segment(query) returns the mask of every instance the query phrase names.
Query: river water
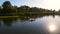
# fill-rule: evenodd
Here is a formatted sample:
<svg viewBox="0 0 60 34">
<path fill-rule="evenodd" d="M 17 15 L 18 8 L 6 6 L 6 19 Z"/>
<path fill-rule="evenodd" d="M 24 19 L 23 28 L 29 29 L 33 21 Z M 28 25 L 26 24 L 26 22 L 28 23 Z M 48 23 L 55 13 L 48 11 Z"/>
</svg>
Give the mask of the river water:
<svg viewBox="0 0 60 34">
<path fill-rule="evenodd" d="M 53 15 L 55 16 L 50 15 L 48 16 L 33 17 L 28 19 L 27 17 L 27 19 L 22 16 L 22 18 L 1 18 L 0 21 L 0 34 L 60 34 L 60 16 L 58 15 Z"/>
</svg>

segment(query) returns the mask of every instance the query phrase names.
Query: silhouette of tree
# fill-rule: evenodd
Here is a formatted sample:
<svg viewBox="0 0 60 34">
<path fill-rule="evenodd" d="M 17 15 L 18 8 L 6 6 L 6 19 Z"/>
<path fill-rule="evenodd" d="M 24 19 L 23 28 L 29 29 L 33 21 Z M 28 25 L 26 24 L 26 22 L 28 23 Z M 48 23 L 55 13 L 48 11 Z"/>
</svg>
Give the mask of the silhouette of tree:
<svg viewBox="0 0 60 34">
<path fill-rule="evenodd" d="M 38 8 L 38 7 L 29 7 L 30 6 L 23 5 L 19 7 L 16 6 L 12 6 L 11 3 L 9 1 L 6 1 L 2 4 L 3 9 L 1 9 L 1 7 L 0 7 L 0 15 L 9 15 L 10 16 L 10 15 L 13 15 L 14 16 L 14 15 L 21 15 L 22 14 L 22 15 L 32 15 L 32 14 L 35 14 L 36 15 L 36 14 L 42 14 L 45 15 L 45 14 L 55 14 L 56 12 L 55 10 L 52 10 L 53 9 L 49 10 L 50 9 Z M 2 10 L 2 11 L 1 11 Z"/>
<path fill-rule="evenodd" d="M 25 5 L 20 7 L 17 9 L 21 12 L 25 12 L 29 11 L 29 9 L 30 7 Z"/>
<path fill-rule="evenodd" d="M 0 5 L 0 9 L 1 11 L 1 7 Z"/>
<path fill-rule="evenodd" d="M 5 8 L 8 6 L 11 6 L 11 3 L 9 1 L 5 1 L 2 6 Z"/>
<path fill-rule="evenodd" d="M 32 9 L 31 7 L 29 11 L 32 12 L 30 11 L 35 12 L 39 12 L 39 8 L 35 7 L 32 7 Z"/>
<path fill-rule="evenodd" d="M 14 12 L 14 8 L 13 7 L 9 1 L 5 1 L 2 5 L 3 9 L 2 8 L 2 13 L 5 15 L 12 15 L 12 12 Z"/>
</svg>

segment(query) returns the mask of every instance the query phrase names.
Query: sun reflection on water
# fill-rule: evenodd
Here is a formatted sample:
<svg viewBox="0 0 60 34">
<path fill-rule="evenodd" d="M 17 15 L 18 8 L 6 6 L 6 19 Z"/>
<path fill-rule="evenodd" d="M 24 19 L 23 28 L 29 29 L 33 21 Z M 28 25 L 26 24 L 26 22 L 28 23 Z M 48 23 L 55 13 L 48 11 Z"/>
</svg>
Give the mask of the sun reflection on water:
<svg viewBox="0 0 60 34">
<path fill-rule="evenodd" d="M 56 32 L 57 31 L 57 27 L 56 24 L 52 23 L 51 22 L 48 26 L 48 30 L 51 32 Z"/>
<path fill-rule="evenodd" d="M 51 32 L 55 31 L 56 30 L 56 26 L 54 24 L 50 24 L 49 27 L 48 27 Z"/>
</svg>

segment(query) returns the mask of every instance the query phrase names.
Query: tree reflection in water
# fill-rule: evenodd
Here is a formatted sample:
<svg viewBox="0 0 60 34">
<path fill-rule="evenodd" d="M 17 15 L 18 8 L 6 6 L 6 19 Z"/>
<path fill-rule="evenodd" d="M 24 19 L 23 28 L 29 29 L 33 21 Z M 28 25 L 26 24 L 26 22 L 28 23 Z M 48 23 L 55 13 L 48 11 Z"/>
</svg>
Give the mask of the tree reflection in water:
<svg viewBox="0 0 60 34">
<path fill-rule="evenodd" d="M 3 18 L 3 19 L 1 18 L 0 21 L 3 21 L 0 24 L 3 22 L 3 26 L 1 28 L 2 28 L 1 30 L 3 31 L 8 32 L 10 33 L 14 31 L 14 34 L 17 31 L 17 34 L 19 32 L 21 34 L 22 33 L 22 34 L 27 34 L 28 33 L 28 34 L 50 34 L 50 32 L 45 28 L 45 26 L 44 26 L 45 24 L 44 23 L 45 23 L 44 19 L 42 22 L 40 21 L 41 18 L 46 16 L 46 15 L 44 16 L 44 15 L 35 15 L 34 17 L 32 14 L 31 16 L 20 16 L 19 18 Z M 49 29 L 53 30 L 55 28 L 55 25 L 52 25 L 53 27 L 52 27 L 49 25 Z M 34 18 L 34 19 L 37 19 L 37 20 L 34 21 L 33 22 L 28 21 L 29 19 Z M 54 15 L 52 15 L 54 19 L 55 17 Z M 48 14 L 47 16 L 49 16 Z M 21 21 L 23 21 L 22 23 Z M 47 19 L 48 17 L 46 18 Z M 8 27 L 5 26 L 8 26 Z M 53 28 L 53 29 L 50 29 Z M 37 21 L 37 20 L 39 20 Z M 25 22 L 25 21 L 27 21 Z M 38 18 L 38 19 L 37 18 Z M 20 20 L 20 21 L 19 21 Z M 47 22 L 47 21 L 46 22 Z M 9 27 L 9 28 L 8 28 Z"/>
<path fill-rule="evenodd" d="M 48 15 L 27 15 L 29 16 L 23 15 L 24 16 L 20 16 L 19 18 L 1 18 L 0 21 L 1 22 L 1 19 L 5 25 L 10 26 L 11 26 L 11 25 L 13 22 L 14 20 L 15 22 L 19 19 L 24 22 L 24 21 L 28 20 L 32 18 L 36 19 L 37 18 L 41 18 L 45 16 L 50 16 Z M 53 15 L 52 15 L 53 17 L 55 16 Z M 35 21 L 35 20 L 34 19 L 34 21 Z M 2 23 L 0 23 L 0 24 L 1 24 Z"/>
<path fill-rule="evenodd" d="M 15 21 L 18 19 L 14 18 L 4 18 L 2 19 L 1 19 L 6 26 L 11 26 L 14 20 Z"/>
</svg>

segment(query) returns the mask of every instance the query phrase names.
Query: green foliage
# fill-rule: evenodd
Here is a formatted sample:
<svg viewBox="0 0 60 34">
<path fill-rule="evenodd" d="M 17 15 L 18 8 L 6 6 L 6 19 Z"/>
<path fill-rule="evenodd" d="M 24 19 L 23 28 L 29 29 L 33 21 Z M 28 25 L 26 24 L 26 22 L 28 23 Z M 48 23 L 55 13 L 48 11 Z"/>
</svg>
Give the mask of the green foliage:
<svg viewBox="0 0 60 34">
<path fill-rule="evenodd" d="M 0 5 L 0 9 L 1 11 L 1 7 Z"/>
<path fill-rule="evenodd" d="M 3 6 L 2 13 L 4 15 L 14 15 L 16 13 L 16 9 L 13 7 L 9 1 L 5 1 L 7 2 L 4 2 L 2 6 Z"/>
<path fill-rule="evenodd" d="M 0 10 L 1 12 L 1 8 L 0 6 Z"/>
<path fill-rule="evenodd" d="M 30 7 L 25 5 L 20 7 L 17 9 L 21 12 L 28 12 Z"/>
<path fill-rule="evenodd" d="M 7 6 L 11 6 L 11 3 L 8 1 L 6 1 L 2 4 L 3 8 L 6 8 Z"/>
<path fill-rule="evenodd" d="M 1 9 L 1 6 L 0 9 L 1 10 L 3 11 L 0 11 L 0 15 L 3 15 L 8 16 L 6 15 L 10 16 L 14 16 L 27 15 L 45 15 L 48 14 L 46 15 L 51 14 L 60 14 L 60 10 L 59 12 L 55 12 L 57 11 L 51 9 L 51 10 L 41 8 L 35 7 L 31 7 L 24 5 L 19 7 L 15 6 L 12 6 L 10 2 L 9 1 L 5 1 L 2 5 L 3 9 Z"/>
<path fill-rule="evenodd" d="M 2 6 L 4 11 L 8 11 L 13 10 L 13 8 L 10 2 L 8 1 L 7 1 L 3 3 Z"/>
</svg>

